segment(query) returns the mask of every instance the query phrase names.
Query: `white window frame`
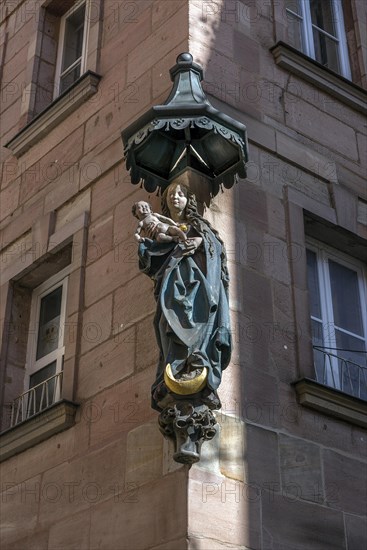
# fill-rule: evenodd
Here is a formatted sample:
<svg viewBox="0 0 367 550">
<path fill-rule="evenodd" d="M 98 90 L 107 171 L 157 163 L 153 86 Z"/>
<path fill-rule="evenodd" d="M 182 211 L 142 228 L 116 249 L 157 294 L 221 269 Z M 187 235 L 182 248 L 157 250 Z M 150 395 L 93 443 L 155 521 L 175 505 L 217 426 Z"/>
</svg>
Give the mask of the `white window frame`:
<svg viewBox="0 0 367 550">
<path fill-rule="evenodd" d="M 54 94 L 54 100 L 60 95 L 60 82 L 62 75 L 62 70 L 61 72 L 63 57 L 66 20 L 85 3 L 85 14 L 84 25 L 83 42 L 81 60 L 80 77 L 86 70 L 87 60 L 88 42 L 89 28 L 91 4 L 91 0 L 78 0 L 60 19 L 59 39 L 57 56 L 55 73 Z M 77 60 L 64 71 L 65 72 L 69 71 L 73 66 L 77 64 L 78 60 Z"/>
<path fill-rule="evenodd" d="M 330 349 L 335 355 L 337 352 L 331 350 L 336 347 L 336 341 L 335 328 L 329 271 L 329 266 L 328 261 L 330 259 L 356 272 L 358 277 L 358 282 L 361 310 L 363 329 L 363 338 L 340 327 L 336 327 L 338 330 L 363 341 L 365 345 L 365 349 L 367 352 L 367 316 L 366 309 L 362 305 L 367 303 L 367 271 L 362 262 L 319 242 L 314 239 L 308 238 L 306 241 L 306 249 L 308 249 L 316 254 L 321 313 L 321 319 L 314 316 L 310 315 L 311 320 L 321 322 L 323 327 L 323 346 Z M 331 364 L 332 372 L 326 372 L 326 384 L 341 390 L 341 383 L 339 377 L 338 359 L 332 357 Z"/>
<path fill-rule="evenodd" d="M 55 375 L 61 374 L 63 366 L 63 360 L 65 353 L 65 345 L 64 341 L 66 309 L 68 282 L 68 277 L 70 270 L 69 265 L 57 274 L 47 280 L 35 289 L 32 294 L 30 317 L 30 330 L 27 347 L 27 356 L 28 360 L 25 367 L 24 391 L 29 391 L 30 377 L 37 372 L 52 362 L 56 361 L 56 368 Z M 54 350 L 38 360 L 36 358 L 38 338 L 40 310 L 42 298 L 49 294 L 62 285 L 62 294 L 59 331 L 58 347 Z M 58 385 L 55 397 L 55 402 L 60 399 L 60 385 Z"/>
<path fill-rule="evenodd" d="M 351 81 L 351 74 L 344 20 L 342 5 L 341 0 L 330 0 L 335 24 L 336 36 L 332 36 L 324 30 L 315 25 L 316 28 L 338 44 L 338 54 L 340 66 L 340 74 Z M 310 5 L 310 0 L 297 0 L 300 7 L 301 16 L 289 8 L 285 8 L 287 12 L 300 21 L 302 30 L 302 39 L 303 53 L 316 61 L 315 49 L 312 29 L 314 25 L 312 23 Z"/>
</svg>

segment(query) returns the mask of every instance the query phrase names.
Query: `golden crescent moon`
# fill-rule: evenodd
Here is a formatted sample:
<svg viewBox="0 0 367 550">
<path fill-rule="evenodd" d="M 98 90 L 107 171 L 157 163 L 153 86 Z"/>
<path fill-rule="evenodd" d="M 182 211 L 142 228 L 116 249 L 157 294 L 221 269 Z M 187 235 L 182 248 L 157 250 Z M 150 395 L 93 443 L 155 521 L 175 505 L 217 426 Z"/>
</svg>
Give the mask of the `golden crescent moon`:
<svg viewBox="0 0 367 550">
<path fill-rule="evenodd" d="M 205 387 L 207 379 L 208 371 L 207 367 L 203 367 L 202 371 L 199 375 L 194 378 L 190 380 L 177 380 L 173 375 L 172 371 L 171 364 L 167 364 L 164 373 L 164 380 L 167 387 L 173 392 L 180 395 L 189 395 L 194 394 L 200 391 Z"/>
</svg>

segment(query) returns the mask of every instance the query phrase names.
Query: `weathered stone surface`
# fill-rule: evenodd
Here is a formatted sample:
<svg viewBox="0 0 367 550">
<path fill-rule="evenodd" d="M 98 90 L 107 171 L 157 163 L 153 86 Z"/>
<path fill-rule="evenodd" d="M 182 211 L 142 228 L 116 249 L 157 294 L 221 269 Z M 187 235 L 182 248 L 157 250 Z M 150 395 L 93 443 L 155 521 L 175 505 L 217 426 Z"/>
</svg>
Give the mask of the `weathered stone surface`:
<svg viewBox="0 0 367 550">
<path fill-rule="evenodd" d="M 325 485 L 325 496 L 327 504 L 331 507 L 351 513 L 360 514 L 366 511 L 367 489 L 367 485 L 361 481 L 366 478 L 367 470 L 367 466 L 366 462 L 356 460 L 330 450 L 326 449 L 323 452 L 323 462 Z"/>
<path fill-rule="evenodd" d="M 116 290 L 114 297 L 114 306 L 113 323 L 114 331 L 118 331 L 138 322 L 143 319 L 148 315 L 152 315 L 155 311 L 155 303 L 153 295 L 153 285 L 151 280 L 139 273 L 138 266 L 137 248 L 135 242 L 133 242 L 134 247 L 133 251 L 136 255 L 128 255 L 125 261 L 131 263 L 131 268 L 136 267 L 136 277 Z M 150 333 L 153 337 L 153 343 L 146 335 L 140 337 L 140 343 L 142 347 L 140 355 L 143 362 L 146 358 L 147 346 L 154 346 L 154 334 Z M 128 295 L 132 300 L 125 299 Z"/>
<path fill-rule="evenodd" d="M 210 472 L 203 470 L 198 467 L 194 467 L 190 470 L 189 479 L 189 492 L 191 496 L 189 503 L 189 537 L 208 538 L 221 541 L 223 543 L 236 546 L 248 546 L 255 549 L 261 549 L 260 536 L 260 497 L 253 488 L 238 481 L 231 480 L 223 476 L 217 476 Z M 210 523 L 205 519 L 211 517 Z"/>
<path fill-rule="evenodd" d="M 38 506 L 41 496 L 41 476 L 36 476 L 23 481 L 18 485 L 10 480 L 3 479 L 1 498 L 2 506 L 2 515 L 1 536 L 2 546 L 19 538 L 19 525 L 22 524 L 22 536 L 30 536 L 35 529 L 37 522 L 38 510 Z"/>
<path fill-rule="evenodd" d="M 135 326 L 134 328 L 125 331 L 102 343 L 98 343 L 92 350 L 85 354 L 80 359 L 78 373 L 78 384 L 77 399 L 84 399 L 89 397 L 129 376 L 133 373 L 135 365 Z"/>
<path fill-rule="evenodd" d="M 112 498 L 123 483 L 124 475 L 122 458 L 126 441 L 121 437 L 119 440 L 94 452 L 90 452 L 53 468 L 44 473 L 40 485 L 39 523 L 44 527 L 53 525 L 65 517 L 87 509 L 91 506 Z"/>
<path fill-rule="evenodd" d="M 358 222 L 366 226 L 367 226 L 367 202 L 362 200 L 358 200 Z"/>
<path fill-rule="evenodd" d="M 244 468 L 245 446 L 245 424 L 237 417 L 233 417 L 222 414 L 218 414 L 218 421 L 220 425 L 220 433 L 216 436 L 219 441 L 219 450 L 220 470 L 221 474 L 229 478 L 240 481 L 244 481 Z"/>
<path fill-rule="evenodd" d="M 134 31 L 139 37 L 139 42 L 143 39 L 144 35 L 148 35 L 151 30 L 151 6 L 149 2 L 138 0 L 132 7 L 128 7 L 118 4 L 119 5 L 108 4 L 105 6 L 104 17 L 104 27 L 105 29 L 103 47 L 104 52 L 108 43 L 112 43 L 115 48 L 126 47 L 126 42 L 120 37 L 126 35 L 134 40 Z M 133 45 L 128 49 L 133 49 Z"/>
<path fill-rule="evenodd" d="M 367 521 L 365 517 L 361 517 L 354 515 L 345 514 L 346 535 L 348 548 L 356 549 L 365 547 L 367 542 Z"/>
<path fill-rule="evenodd" d="M 146 318 L 138 322 L 136 329 L 136 346 L 137 350 L 136 357 L 136 366 L 137 370 L 142 370 L 149 367 L 157 365 L 159 360 L 159 349 L 156 344 L 153 321 L 155 316 L 152 314 Z M 149 294 L 146 294 L 146 300 L 149 301 Z"/>
<path fill-rule="evenodd" d="M 105 175 L 98 179 L 97 183 L 92 186 L 92 198 L 91 219 L 93 222 L 103 214 L 111 210 L 112 210 L 123 194 L 123 182 L 120 181 L 118 171 L 116 170 L 111 170 Z M 91 177 L 95 174 L 102 174 L 102 168 L 97 161 L 96 163 L 90 163 L 89 168 L 85 168 L 86 177 Z"/>
<path fill-rule="evenodd" d="M 245 221 L 246 225 L 256 226 L 265 231 L 268 229 L 268 221 L 266 197 L 266 193 L 262 190 L 246 182 L 240 187 L 237 207 L 240 209 Z"/>
<path fill-rule="evenodd" d="M 289 496 L 263 491 L 262 496 L 262 514 L 263 550 L 271 550 L 277 548 L 284 550 L 308 550 L 312 548 L 319 550 L 325 550 L 346 549 L 343 519 L 342 513 L 317 505 L 298 500 L 293 496 Z"/>
<path fill-rule="evenodd" d="M 332 182 L 336 180 L 336 169 L 334 164 L 327 158 L 298 142 L 293 138 L 279 132 L 277 132 L 276 135 L 277 144 L 276 148 L 279 155 L 284 158 L 290 161 L 301 168 L 317 175 L 328 182 Z"/>
<path fill-rule="evenodd" d="M 48 550 L 49 546 L 48 544 L 49 536 L 48 531 L 41 531 L 41 532 L 34 530 L 28 537 L 19 539 L 9 543 L 6 543 L 6 550 L 19 550 L 25 548 L 29 550 Z"/>
<path fill-rule="evenodd" d="M 152 100 L 156 103 L 161 103 L 168 97 L 171 86 L 167 81 L 164 75 L 167 74 L 172 65 L 172 55 L 170 51 L 164 57 L 159 59 L 152 68 Z M 160 3 L 153 5 L 153 15 L 155 10 L 157 10 L 157 14 L 165 10 L 168 12 L 173 9 L 177 9 L 176 0 Z M 177 45 L 177 51 L 180 52 L 187 51 L 187 39 L 184 39 L 181 45 Z M 160 20 L 157 20 L 156 25 L 160 24 Z"/>
<path fill-rule="evenodd" d="M 56 181 L 65 171 L 67 178 L 71 182 L 75 181 L 75 173 L 77 169 L 76 165 L 82 154 L 83 140 L 83 127 L 71 133 L 64 140 L 51 150 L 48 150 L 46 154 L 37 162 L 32 162 L 32 157 L 24 161 L 24 169 L 21 180 L 21 190 L 20 199 L 23 203 L 30 198 L 42 188 Z"/>
<path fill-rule="evenodd" d="M 266 373 L 260 372 L 256 369 L 247 368 L 244 378 L 243 385 L 243 390 L 244 400 L 240 410 L 244 419 L 257 424 L 274 427 L 279 425 L 282 412 L 284 412 L 283 405 L 279 398 L 277 378 Z"/>
<path fill-rule="evenodd" d="M 62 207 L 58 209 L 56 218 L 55 231 L 59 230 L 63 226 L 75 219 L 79 216 L 84 212 L 89 212 L 90 208 L 90 204 L 91 196 L 90 189 L 78 194 L 78 196 L 65 203 Z"/>
<path fill-rule="evenodd" d="M 77 179 L 72 179 L 70 175 L 65 171 L 56 181 L 48 185 L 45 191 L 45 197 L 44 212 L 47 213 L 55 210 L 66 202 L 70 200 L 77 195 L 78 191 L 79 184 Z"/>
<path fill-rule="evenodd" d="M 50 527 L 49 536 L 48 548 L 54 550 L 64 550 L 67 548 L 71 550 L 82 550 L 89 548 L 89 537 L 90 515 L 90 510 L 85 510 L 87 511 L 67 517 L 61 521 L 57 521 Z"/>
<path fill-rule="evenodd" d="M 6 218 L 10 213 L 11 215 L 18 205 L 20 184 L 20 179 L 15 181 L 17 182 L 13 182 L 12 185 L 5 190 L 0 193 L 0 219 L 2 220 Z"/>
<path fill-rule="evenodd" d="M 84 311 L 83 315 L 82 326 L 81 354 L 85 353 L 94 347 L 100 344 L 111 336 L 112 332 L 112 294 L 111 294 L 100 300 Z"/>
<path fill-rule="evenodd" d="M 188 550 L 244 550 L 248 550 L 248 547 L 236 545 L 230 545 L 226 543 L 222 543 L 218 540 L 216 540 L 209 538 L 204 538 L 200 537 L 190 536 L 188 542 Z M 166 550 L 171 550 L 170 548 Z"/>
<path fill-rule="evenodd" d="M 188 6 L 185 4 L 177 11 L 171 17 L 166 27 L 166 31 L 163 35 L 158 28 L 154 33 L 149 36 L 130 52 L 128 62 L 128 68 L 127 73 L 129 82 L 133 82 L 146 71 L 149 70 L 155 60 L 164 57 L 164 55 L 174 48 L 176 44 L 180 44 L 185 39 L 187 39 L 187 34 Z M 181 52 L 177 51 L 177 55 Z"/>
<path fill-rule="evenodd" d="M 182 464 L 175 461 L 173 457 L 175 451 L 174 446 L 168 438 L 164 438 L 163 443 L 163 475 L 165 475 L 174 472 L 179 469 L 187 467 Z"/>
<path fill-rule="evenodd" d="M 340 185 L 333 185 L 333 194 L 335 203 L 335 207 L 338 221 L 338 225 L 354 233 L 357 233 L 357 211 L 358 201 L 357 197 L 352 195 L 349 191 Z"/>
<path fill-rule="evenodd" d="M 35 221 L 43 214 L 44 200 L 43 198 L 32 200 L 27 204 L 23 206 L 24 210 L 24 214 L 20 216 L 20 211 L 18 208 L 12 219 L 1 231 L 1 242 L 7 245 L 11 244 L 15 240 L 19 238 L 24 233 L 30 230 Z"/>
<path fill-rule="evenodd" d="M 277 434 L 270 430 L 248 424 L 246 423 L 244 464 L 245 470 L 245 482 L 260 493 L 270 487 L 280 487 L 280 474 L 278 454 L 278 439 Z M 273 411 L 268 411 L 275 414 L 277 408 L 274 403 Z"/>
<path fill-rule="evenodd" d="M 112 168 L 118 171 L 118 166 L 122 165 L 121 156 L 121 140 L 118 139 L 118 135 L 113 134 L 113 135 L 103 142 L 91 152 L 83 156 L 79 164 L 80 170 L 80 179 L 79 188 L 82 189 L 92 184 Z M 103 204 L 99 205 L 105 210 Z"/>
<path fill-rule="evenodd" d="M 151 481 L 158 479 L 162 476 L 163 448 L 163 439 L 159 431 L 156 420 L 153 420 L 129 431 L 127 435 L 126 466 L 125 479 L 127 483 L 134 483 L 140 486 Z"/>
<path fill-rule="evenodd" d="M 124 251 L 117 245 L 113 250 L 109 252 L 102 257 L 86 267 L 85 292 L 85 305 L 88 307 L 116 289 L 121 285 L 121 281 L 127 282 L 136 276 L 136 265 L 132 263 L 127 263 Z"/>
<path fill-rule="evenodd" d="M 358 160 L 358 152 L 356 144 L 356 138 L 354 130 L 349 126 L 340 122 L 336 119 L 327 115 L 309 104 L 301 100 L 294 102 L 286 99 L 286 120 L 288 124 L 299 132 L 315 141 L 320 141 L 320 136 L 323 136 L 322 141 L 323 145 L 354 161 Z M 343 140 L 334 139 L 339 135 L 343 135 Z M 322 131 L 328 127 L 328 132 Z"/>
<path fill-rule="evenodd" d="M 90 227 L 89 232 L 88 245 L 86 253 L 87 261 L 89 263 L 101 258 L 104 254 L 111 250 L 113 246 L 113 218 L 112 214 L 108 213 L 98 220 Z"/>
<path fill-rule="evenodd" d="M 185 538 L 181 538 L 179 539 L 175 539 L 161 545 L 160 545 L 150 549 L 153 550 L 170 550 L 173 548 L 176 550 L 187 550 L 188 546 L 187 545 L 187 539 Z"/>
<path fill-rule="evenodd" d="M 324 495 L 321 466 L 321 453 L 319 447 L 307 441 L 286 436 L 279 434 L 279 443 L 280 465 L 283 491 L 288 492 L 295 495 L 299 498 L 318 503 L 322 503 L 324 499 Z"/>
<path fill-rule="evenodd" d="M 366 453 L 366 447 L 365 430 L 358 426 L 351 426 L 339 419 L 324 415 L 301 406 L 297 403 L 294 388 L 287 383 L 281 383 L 279 386 L 279 401 L 281 404 L 281 411 L 280 420 L 282 428 L 296 437 L 304 438 L 317 444 L 335 449 L 345 453 L 350 453 L 353 449 L 353 455 L 357 458 L 365 459 Z"/>
<path fill-rule="evenodd" d="M 167 541 L 173 541 L 186 536 L 187 516 L 186 471 L 182 470 L 140 487 L 136 486 L 122 485 L 119 493 L 109 500 L 94 507 L 91 512 L 90 550 L 95 550 L 99 548 L 114 548 L 118 544 L 120 550 L 131 550 L 132 546 L 137 550 L 143 550 L 157 546 Z M 173 514 L 173 510 L 181 512 Z M 144 517 L 144 525 L 141 524 Z"/>
<path fill-rule="evenodd" d="M 154 377 L 156 367 L 154 366 L 138 373 L 134 376 L 120 382 L 98 394 L 84 404 L 81 411 L 82 417 L 89 421 L 90 427 L 90 445 L 100 445 L 117 437 L 150 420 L 158 418 L 156 414 L 151 408 L 150 403 L 150 387 Z"/>
</svg>

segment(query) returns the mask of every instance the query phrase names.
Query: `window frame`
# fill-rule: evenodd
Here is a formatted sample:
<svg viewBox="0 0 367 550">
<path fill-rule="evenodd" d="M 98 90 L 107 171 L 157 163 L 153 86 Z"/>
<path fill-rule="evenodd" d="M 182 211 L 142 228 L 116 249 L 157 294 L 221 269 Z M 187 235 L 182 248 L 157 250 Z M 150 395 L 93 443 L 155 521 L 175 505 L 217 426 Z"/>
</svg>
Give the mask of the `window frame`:
<svg viewBox="0 0 367 550">
<path fill-rule="evenodd" d="M 66 5 L 70 7 L 70 2 L 59 2 L 59 0 L 42 0 L 37 9 L 37 26 L 29 42 L 27 54 L 28 64 L 27 77 L 22 88 L 22 106 L 18 129 L 15 134 L 4 146 L 10 150 L 15 157 L 19 158 L 48 134 L 59 124 L 74 112 L 93 95 L 97 92 L 101 76 L 98 72 L 100 67 L 100 55 L 103 26 L 103 1 L 97 1 L 92 4 L 92 0 L 82 0 L 86 2 L 85 57 L 81 76 L 62 93 L 59 93 L 59 77 L 57 80 L 57 62 L 61 66 L 59 50 L 60 20 L 65 15 Z M 41 60 L 52 66 L 52 81 L 46 98 L 42 93 L 44 89 L 40 73 Z M 56 54 L 49 61 L 49 51 L 46 56 L 42 45 L 49 43 L 43 39 L 49 33 L 51 27 Z M 54 92 L 56 85 L 58 92 Z"/>
<path fill-rule="evenodd" d="M 65 355 L 65 344 L 64 340 L 65 334 L 66 307 L 67 303 L 68 283 L 70 270 L 70 264 L 62 270 L 42 283 L 32 291 L 29 327 L 35 327 L 35 330 L 30 330 L 27 346 L 27 361 L 25 366 L 24 389 L 25 392 L 30 389 L 30 380 L 31 376 L 52 362 L 56 360 L 56 366 L 55 375 L 62 372 L 63 364 L 63 359 Z M 49 294 L 61 286 L 62 286 L 62 294 L 60 314 L 60 324 L 58 345 L 56 349 L 37 360 L 36 358 L 38 337 L 40 324 L 40 310 L 42 298 Z M 60 387 L 58 387 L 55 402 L 60 398 Z"/>
<path fill-rule="evenodd" d="M 362 327 L 364 336 L 363 338 L 340 327 L 336 329 L 346 334 L 363 341 L 366 352 L 367 350 L 367 315 L 363 305 L 366 301 L 367 297 L 367 271 L 362 262 L 346 254 L 311 237 L 307 237 L 305 243 L 305 250 L 310 250 L 316 254 L 316 261 L 318 277 L 321 315 L 321 320 L 311 315 L 311 310 L 309 315 L 311 322 L 316 321 L 323 324 L 323 348 L 332 350 L 332 344 L 336 344 L 335 327 L 329 268 L 329 259 L 352 270 L 357 273 L 360 304 L 361 308 Z M 343 391 L 341 388 L 338 363 L 337 359 L 333 357 L 331 361 L 331 367 L 333 372 L 326 376 L 328 386 L 338 390 Z M 338 383 L 328 383 L 330 378 Z M 315 379 L 317 379 L 316 369 L 315 371 Z M 325 326 L 328 328 L 325 334 Z"/>
<path fill-rule="evenodd" d="M 75 425 L 78 406 L 77 394 L 78 343 L 82 335 L 82 313 L 84 305 L 83 285 L 86 262 L 86 253 L 89 219 L 89 209 L 77 209 L 72 217 L 65 220 L 54 211 L 48 212 L 29 227 L 32 239 L 34 253 L 25 255 L 22 245 L 16 254 L 7 255 L 7 263 L 2 273 L 1 284 L 1 295 L 6 298 L 1 301 L 2 315 L 4 320 L 0 334 L 0 340 L 7 345 L 2 347 L 2 360 L 1 371 L 3 390 L 0 394 L 1 421 L 0 434 L 0 462 L 5 460 Z M 39 412 L 19 422 L 11 423 L 10 409 L 15 401 L 23 394 L 25 371 L 27 360 L 28 335 L 20 354 L 14 361 L 10 354 L 12 345 L 16 350 L 18 342 L 22 343 L 24 332 L 24 322 L 30 333 L 30 319 L 31 293 L 46 281 L 50 281 L 53 276 L 61 277 L 65 268 L 69 269 L 69 289 L 66 300 L 66 326 L 73 326 L 73 334 L 69 337 L 64 337 L 65 353 L 60 400 Z M 16 288 L 24 290 L 18 297 L 24 303 L 23 322 L 16 324 L 17 331 L 9 330 L 13 317 L 19 310 L 14 308 L 16 304 Z M 14 243 L 22 236 L 25 230 L 19 227 L 19 233 L 14 235 Z M 13 335 L 11 343 L 8 335 Z"/>
<path fill-rule="evenodd" d="M 302 44 L 302 52 L 309 57 L 321 64 L 316 58 L 315 49 L 315 44 L 313 36 L 313 27 L 317 28 L 318 31 L 337 42 L 337 46 L 338 58 L 340 66 L 340 73 L 334 70 L 338 74 L 350 80 L 352 79 L 345 28 L 343 10 L 341 0 L 330 0 L 334 19 L 336 36 L 331 35 L 323 29 L 321 29 L 312 23 L 310 4 L 310 0 L 297 0 L 301 14 L 298 14 L 286 6 L 286 13 L 300 21 L 302 32 L 301 40 Z"/>
<path fill-rule="evenodd" d="M 83 35 L 83 41 L 80 68 L 80 73 L 79 78 L 86 72 L 87 68 L 88 47 L 89 35 L 90 11 L 91 7 L 90 0 L 78 0 L 69 10 L 60 17 L 59 37 L 56 60 L 54 84 L 54 91 L 53 100 L 57 99 L 63 92 L 60 92 L 60 85 L 62 74 L 66 74 L 76 62 L 76 61 L 63 71 L 62 70 L 63 54 L 65 39 L 66 20 L 84 4 L 85 4 L 84 26 Z"/>
</svg>

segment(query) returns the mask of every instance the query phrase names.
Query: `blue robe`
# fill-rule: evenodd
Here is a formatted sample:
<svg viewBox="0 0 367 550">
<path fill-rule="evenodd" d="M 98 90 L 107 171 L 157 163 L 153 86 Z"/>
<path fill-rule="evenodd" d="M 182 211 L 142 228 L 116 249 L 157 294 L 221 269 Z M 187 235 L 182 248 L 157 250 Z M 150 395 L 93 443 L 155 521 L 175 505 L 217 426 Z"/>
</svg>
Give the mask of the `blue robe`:
<svg viewBox="0 0 367 550">
<path fill-rule="evenodd" d="M 229 365 L 231 350 L 231 340 L 226 273 L 222 266 L 224 247 L 204 220 L 198 220 L 188 233 L 188 237 L 199 236 L 203 237 L 203 243 L 193 256 L 183 256 L 184 245 L 180 243 L 159 243 L 148 239 L 139 245 L 139 268 L 155 281 L 155 295 L 157 306 L 154 322 L 157 342 L 160 350 L 160 358 L 155 382 L 152 387 L 152 407 L 161 410 L 158 401 L 164 387 L 163 376 L 167 363 L 171 364 L 173 375 L 204 367 L 208 369 L 207 387 L 206 394 L 215 393 L 221 381 L 222 371 Z"/>
</svg>

